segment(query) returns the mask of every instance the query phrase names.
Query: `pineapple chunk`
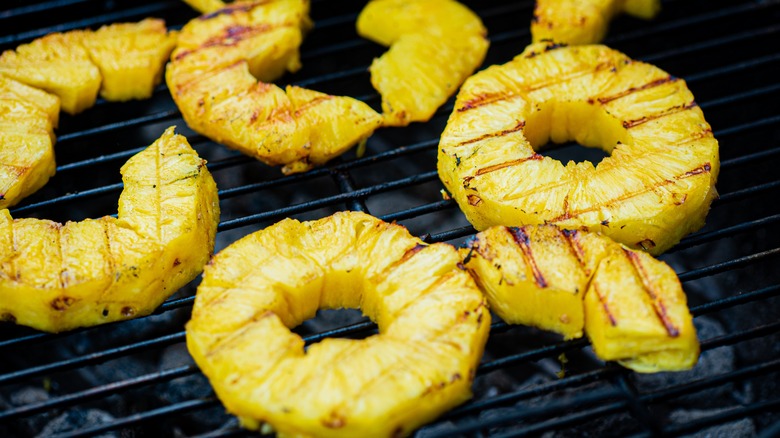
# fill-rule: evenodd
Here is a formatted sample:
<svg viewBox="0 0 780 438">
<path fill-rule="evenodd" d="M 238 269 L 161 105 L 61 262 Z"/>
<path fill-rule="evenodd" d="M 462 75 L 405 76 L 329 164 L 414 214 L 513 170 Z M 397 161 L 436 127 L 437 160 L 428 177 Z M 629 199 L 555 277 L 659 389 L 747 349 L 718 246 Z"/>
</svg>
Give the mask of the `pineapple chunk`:
<svg viewBox="0 0 780 438">
<path fill-rule="evenodd" d="M 72 31 L 65 33 L 54 33 L 35 40 L 28 44 L 19 46 L 15 51 L 7 50 L 0 55 L 0 72 L 18 81 L 54 94 L 60 98 L 62 110 L 70 114 L 76 114 L 94 105 L 101 82 L 100 72 L 91 60 L 89 54 L 82 44 L 86 31 Z"/>
<path fill-rule="evenodd" d="M 166 74 L 170 91 L 185 120 L 190 127 L 215 141 L 254 157 L 270 165 L 283 165 L 282 171 L 286 174 L 305 171 L 337 156 L 372 134 L 382 123 L 382 118 L 366 104 L 351 98 L 331 96 L 297 87 L 288 87 L 287 92 L 274 85 L 261 82 L 276 79 L 286 71 L 296 71 L 300 66 L 298 47 L 301 43 L 303 30 L 309 26 L 308 2 L 300 0 L 276 0 L 238 3 L 209 15 L 194 19 L 183 28 Z"/>
<path fill-rule="evenodd" d="M 458 268 L 459 256 L 453 247 L 443 244 L 426 245 L 403 228 L 358 212 L 342 212 L 320 220 L 304 223 L 289 219 L 238 240 L 215 256 L 205 271 L 187 329 L 187 347 L 229 412 L 239 416 L 242 426 L 256 430 L 265 421 L 281 436 L 321 436 L 342 437 L 403 436 L 470 397 L 470 386 L 488 334 L 491 319 L 483 298 L 470 276 Z M 363 340 L 326 339 L 304 350 L 304 342 L 289 329 L 314 316 L 318 308 L 359 308 L 379 325 L 379 334 Z"/>
<path fill-rule="evenodd" d="M 632 251 L 604 236 L 573 230 L 562 230 L 550 224 L 515 228 L 497 226 L 478 233 L 467 249 L 462 249 L 463 263 L 485 293 L 491 309 L 507 323 L 529 325 L 559 333 L 568 339 L 581 337 L 584 331 L 591 341 L 596 355 L 603 360 L 618 360 L 621 364 L 638 372 L 676 371 L 690 369 L 698 360 L 699 346 L 683 290 L 673 270 L 667 265 L 642 252 Z"/>
<path fill-rule="evenodd" d="M 35 106 L 46 113 L 53 128 L 58 128 L 60 105 L 60 100 L 57 96 L 6 77 L 0 74 L 0 99 L 12 99 L 26 102 Z"/>
<path fill-rule="evenodd" d="M 440 142 L 438 158 L 439 177 L 477 230 L 496 225 L 556 224 L 563 227 L 598 231 L 628 246 L 659 254 L 674 245 L 685 235 L 702 227 L 711 202 L 718 195 L 714 187 L 719 169 L 718 144 L 686 84 L 651 65 L 638 62 L 604 46 L 563 46 L 536 44 L 505 65 L 491 67 L 469 78 L 462 88 Z M 570 139 L 589 147 L 599 147 L 611 154 L 596 166 L 589 162 L 565 164 L 535 152 L 549 141 L 560 143 Z"/>
<path fill-rule="evenodd" d="M 183 0 L 193 8 L 202 13 L 210 13 L 226 7 L 226 3 L 220 0 Z"/>
<path fill-rule="evenodd" d="M 51 102 L 47 97 L 53 97 L 39 90 L 11 86 L 10 89 L 0 89 L 0 209 L 8 208 L 42 187 L 55 172 L 55 164 L 53 147 L 54 137 L 51 116 L 42 109 L 27 101 L 5 98 L 4 95 L 28 94 L 36 100 L 40 97 L 43 102 Z M 4 81 L 0 77 L 0 86 L 8 86 L 10 81 Z"/>
<path fill-rule="evenodd" d="M 606 34 L 609 23 L 615 15 L 624 12 L 636 17 L 649 20 L 653 18 L 660 11 L 660 0 L 537 0 L 531 25 L 532 42 L 552 41 L 557 43 L 574 44 L 593 44 L 602 41 Z"/>
<path fill-rule="evenodd" d="M 0 319 L 51 332 L 56 332 L 148 315 L 169 296 L 200 273 L 213 249 L 219 212 L 216 186 L 202 159 L 192 150 L 184 137 L 175 135 L 170 127 L 156 142 L 130 159 L 122 168 L 124 188 L 119 200 L 118 220 L 109 216 L 64 224 L 38 219 L 13 219 L 7 210 L 0 211 Z"/>
<path fill-rule="evenodd" d="M 94 105 L 98 92 L 108 100 L 124 100 L 150 97 L 154 86 L 161 80 L 162 68 L 175 42 L 175 34 L 166 34 L 163 20 L 148 19 L 139 23 L 110 25 L 95 32 L 81 30 L 51 34 L 3 53 L 0 57 L 0 72 L 18 81 L 54 94 L 60 98 L 62 110 L 70 114 L 76 114 Z"/>
<path fill-rule="evenodd" d="M 176 32 L 167 32 L 164 21 L 159 19 L 146 19 L 137 23 L 121 23 L 102 27 L 83 40 L 83 43 L 90 55 L 92 62 L 99 68 L 102 78 L 100 96 L 110 101 L 121 101 L 150 98 L 156 84 L 160 83 L 165 64 L 176 43 Z"/>
<path fill-rule="evenodd" d="M 488 48 L 487 32 L 478 16 L 461 4 L 452 0 L 371 0 L 358 17 L 357 30 L 361 36 L 390 47 L 389 51 L 373 62 L 370 68 L 372 84 L 382 97 L 382 107 L 386 126 L 405 126 L 412 122 L 429 120 L 435 112 L 457 89 L 463 82 L 483 61 Z"/>
<path fill-rule="evenodd" d="M 696 364 L 699 354 L 699 346 L 692 320 L 686 304 L 686 298 L 676 274 L 669 266 L 640 251 L 632 251 L 624 247 L 613 245 L 601 262 L 591 281 L 585 296 L 585 328 L 596 355 L 605 360 L 618 360 L 621 364 L 638 372 L 680 371 L 690 369 Z"/>
</svg>

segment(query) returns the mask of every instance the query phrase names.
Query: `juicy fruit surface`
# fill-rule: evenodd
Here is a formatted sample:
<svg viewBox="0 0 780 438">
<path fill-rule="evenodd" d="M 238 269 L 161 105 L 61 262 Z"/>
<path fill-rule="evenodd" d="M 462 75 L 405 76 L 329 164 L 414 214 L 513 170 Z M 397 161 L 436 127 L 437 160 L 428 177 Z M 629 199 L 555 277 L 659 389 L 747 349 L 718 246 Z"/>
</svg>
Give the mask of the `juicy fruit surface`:
<svg viewBox="0 0 780 438">
<path fill-rule="evenodd" d="M 482 230 L 494 225 L 514 226 L 551 223 L 564 227 L 598 231 L 630 247 L 659 254 L 677 243 L 683 236 L 702 227 L 711 202 L 717 195 L 714 185 L 719 171 L 718 144 L 684 80 L 674 78 L 656 67 L 636 61 L 604 46 L 584 46 L 564 47 L 540 44 L 529 46 L 524 53 L 505 65 L 490 67 L 465 81 L 439 144 L 438 167 L 440 178 L 475 228 Z M 589 162 L 564 164 L 535 152 L 549 141 L 560 143 L 571 140 L 588 147 L 599 147 L 611 154 L 595 166 Z"/>
<path fill-rule="evenodd" d="M 402 436 L 470 397 L 470 386 L 488 334 L 490 319 L 483 298 L 469 275 L 457 267 L 459 257 L 456 250 L 447 244 L 425 245 L 399 225 L 389 224 L 362 213 L 344 212 L 316 221 L 304 222 L 288 219 L 239 240 L 216 255 L 206 269 L 187 328 L 187 348 L 210 381 L 228 411 L 239 416 L 246 427 L 257 428 L 260 422 L 267 422 L 282 436 Z M 304 350 L 303 340 L 288 330 L 313 316 L 319 308 L 359 308 L 379 325 L 379 334 L 363 340 L 326 339 Z"/>
<path fill-rule="evenodd" d="M 161 79 L 162 69 L 175 40 L 175 33 L 166 33 L 163 20 L 147 19 L 137 23 L 117 24 L 103 27 L 97 31 L 74 31 L 50 34 L 18 47 L 14 50 L 6 50 L 0 57 L 0 72 L 16 80 L 56 95 L 61 99 L 62 110 L 70 114 L 76 114 L 94 105 L 98 92 L 108 100 L 126 100 L 151 96 L 153 88 Z"/>
<path fill-rule="evenodd" d="M 537 43 L 543 41 L 552 41 L 557 43 L 574 44 L 592 44 L 600 42 L 604 39 L 609 23 L 614 16 L 624 12 L 638 18 L 649 19 L 653 18 L 660 11 L 660 0 L 537 0 L 531 25 L 532 42 Z"/>
<path fill-rule="evenodd" d="M 51 115 L 31 102 L 5 97 L 7 95 L 25 94 L 25 87 L 14 87 L 11 82 L 0 77 L 0 86 L 6 85 L 12 90 L 20 90 L 21 93 L 3 92 L 7 90 L 0 89 L 0 209 L 8 208 L 42 187 L 55 172 L 55 163 L 53 147 L 54 139 Z M 46 102 L 51 102 L 47 98 L 51 95 L 42 96 Z"/>
<path fill-rule="evenodd" d="M 227 6 L 226 3 L 220 0 L 183 0 L 193 8 L 202 13 L 209 13 L 223 8 Z"/>
<path fill-rule="evenodd" d="M 382 117 L 364 103 L 348 97 L 334 96 L 296 87 L 281 88 L 262 82 L 276 79 L 287 71 L 295 71 L 300 68 L 298 48 L 303 38 L 303 31 L 310 26 L 307 0 L 274 0 L 236 3 L 210 14 L 194 19 L 183 28 L 165 76 L 172 95 L 189 127 L 216 141 L 254 157 L 270 165 L 283 165 L 283 173 L 301 172 L 334 158 L 369 136 L 382 124 Z"/>
<path fill-rule="evenodd" d="M 563 334 L 567 338 L 581 337 L 584 329 L 591 341 L 596 355 L 603 360 L 618 360 L 625 366 L 640 372 L 676 371 L 689 369 L 695 365 L 699 354 L 699 346 L 684 292 L 674 271 L 667 265 L 640 251 L 633 251 L 601 235 L 561 229 L 551 225 L 515 228 L 495 227 L 478 233 L 463 262 L 486 295 L 491 309 L 508 323 L 529 325 Z"/>
<path fill-rule="evenodd" d="M 370 68 L 372 84 L 382 97 L 382 105 L 386 126 L 405 126 L 412 122 L 429 120 L 435 112 L 457 89 L 463 82 L 483 61 L 488 48 L 487 32 L 478 16 L 461 4 L 452 0 L 371 0 L 358 17 L 357 28 L 360 35 L 383 45 L 390 46 L 390 50 L 373 62 Z"/>
<path fill-rule="evenodd" d="M 200 273 L 213 249 L 219 212 L 216 186 L 202 159 L 192 150 L 184 137 L 175 135 L 170 127 L 156 142 L 130 159 L 122 168 L 124 188 L 119 200 L 118 218 L 106 217 L 62 224 L 40 219 L 12 219 L 7 210 L 0 211 L 0 319 L 52 332 L 105 323 L 149 314 L 169 296 Z"/>
</svg>

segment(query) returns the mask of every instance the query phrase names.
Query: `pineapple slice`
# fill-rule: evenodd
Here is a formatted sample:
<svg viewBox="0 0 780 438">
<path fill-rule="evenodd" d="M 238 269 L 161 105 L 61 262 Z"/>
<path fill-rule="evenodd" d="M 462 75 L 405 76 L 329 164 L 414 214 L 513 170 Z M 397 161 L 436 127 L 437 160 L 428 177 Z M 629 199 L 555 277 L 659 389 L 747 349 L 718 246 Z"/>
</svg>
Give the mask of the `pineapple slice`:
<svg viewBox="0 0 780 438">
<path fill-rule="evenodd" d="M 286 71 L 296 71 L 300 66 L 298 50 L 304 29 L 310 25 L 308 17 L 308 2 L 300 0 L 277 0 L 238 3 L 209 15 L 194 19 L 183 28 L 166 74 L 170 91 L 185 120 L 191 128 L 218 142 L 254 157 L 270 165 L 283 165 L 284 174 L 301 172 L 328 161 L 371 135 L 382 123 L 382 117 L 364 103 L 348 97 L 332 96 L 296 87 L 288 87 L 287 92 L 274 85 L 258 81 L 273 81 Z"/>
<path fill-rule="evenodd" d="M 615 15 L 624 12 L 636 17 L 649 20 L 653 18 L 660 10 L 660 0 L 537 0 L 531 25 L 532 42 L 550 41 L 569 44 L 593 44 L 602 41 L 606 34 L 609 23 Z"/>
<path fill-rule="evenodd" d="M 163 20 L 148 19 L 139 23 L 110 25 L 95 32 L 82 30 L 51 34 L 3 53 L 0 57 L 0 72 L 18 81 L 54 94 L 60 98 L 62 110 L 70 114 L 76 114 L 94 105 L 98 92 L 108 100 L 124 100 L 150 97 L 154 86 L 161 80 L 162 68 L 173 46 L 176 34 L 166 34 Z"/>
<path fill-rule="evenodd" d="M 491 309 L 507 323 L 529 325 L 559 333 L 568 339 L 581 337 L 585 331 L 592 343 L 596 355 L 603 360 L 617 360 L 625 366 L 639 372 L 679 371 L 692 368 L 698 359 L 699 347 L 685 295 L 674 271 L 667 265 L 642 252 L 635 252 L 599 234 L 560 229 L 551 225 L 514 228 L 497 226 L 478 233 L 466 251 L 463 263 L 485 293 Z"/>
<path fill-rule="evenodd" d="M 14 81 L 0 79 L 0 86 L 10 86 L 10 88 L 0 89 L 0 209 L 8 208 L 42 187 L 55 172 L 55 163 L 53 147 L 54 138 L 51 115 L 30 102 L 3 97 L 7 95 L 27 94 L 36 99 L 51 103 L 49 95 L 39 90 L 29 89 L 29 87 L 15 87 L 9 83 Z"/>
<path fill-rule="evenodd" d="M 33 105 L 45 112 L 53 128 L 58 128 L 60 105 L 60 100 L 57 96 L 6 77 L 0 74 L 0 99 L 10 99 L 22 101 Z"/>
<path fill-rule="evenodd" d="M 429 120 L 435 112 L 457 89 L 463 82 L 483 62 L 489 43 L 486 30 L 478 16 L 461 4 L 452 0 L 371 0 L 358 17 L 357 26 L 358 33 L 365 38 L 390 47 L 389 51 L 373 62 L 370 68 L 372 84 L 382 97 L 382 106 L 385 126 L 405 126 L 412 122 Z"/>
<path fill-rule="evenodd" d="M 651 65 L 635 61 L 605 46 L 563 46 L 536 44 L 505 65 L 491 67 L 465 81 L 440 142 L 438 161 L 439 176 L 471 223 L 480 231 L 494 225 L 556 224 L 563 227 L 598 231 L 628 246 L 659 254 L 674 245 L 685 235 L 702 227 L 710 205 L 717 194 L 714 187 L 719 169 L 718 144 L 686 84 Z M 612 154 L 596 166 L 589 162 L 565 164 L 535 152 L 550 140 L 557 143 L 573 140 L 587 147 L 599 147 Z"/>
<path fill-rule="evenodd" d="M 121 23 L 102 27 L 83 40 L 83 44 L 87 50 L 93 63 L 99 68 L 102 78 L 100 96 L 110 101 L 121 101 L 150 98 L 156 84 L 160 83 L 165 64 L 176 43 L 176 32 L 167 32 L 164 21 L 159 19 L 146 19 L 136 23 Z"/>
<path fill-rule="evenodd" d="M 216 186 L 202 159 L 192 150 L 184 137 L 175 135 L 170 127 L 156 142 L 130 159 L 122 168 L 124 190 L 119 200 L 118 219 L 109 216 L 64 224 L 38 219 L 13 219 L 7 210 L 0 211 L 0 319 L 51 332 L 57 332 L 150 314 L 165 299 L 201 272 L 213 249 L 219 212 Z"/>
<path fill-rule="evenodd" d="M 187 329 L 187 348 L 210 381 L 228 411 L 240 417 L 242 425 L 255 430 L 265 421 L 282 436 L 324 436 L 339 437 L 406 436 L 414 429 L 470 397 L 470 386 L 488 334 L 491 319 L 482 297 L 469 275 L 458 267 L 459 255 L 447 244 L 426 245 L 403 228 L 358 212 L 342 212 L 320 220 L 304 223 L 288 219 L 246 237 L 224 249 L 207 265 Z M 379 334 L 363 340 L 326 339 L 305 349 L 302 339 L 288 330 L 314 315 L 319 308 L 343 308 L 359 308 L 379 325 Z"/>
</svg>

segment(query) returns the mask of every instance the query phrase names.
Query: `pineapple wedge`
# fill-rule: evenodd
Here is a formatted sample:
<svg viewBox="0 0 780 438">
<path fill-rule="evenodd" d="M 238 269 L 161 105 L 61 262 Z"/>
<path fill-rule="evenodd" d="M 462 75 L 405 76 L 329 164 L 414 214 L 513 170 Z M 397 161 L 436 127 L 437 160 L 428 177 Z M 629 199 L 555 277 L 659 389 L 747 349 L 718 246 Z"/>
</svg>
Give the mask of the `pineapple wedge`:
<svg viewBox="0 0 780 438">
<path fill-rule="evenodd" d="M 717 195 L 714 185 L 719 171 L 718 144 L 684 81 L 670 76 L 656 67 L 636 61 L 604 46 L 582 46 L 564 47 L 536 43 L 506 65 L 490 67 L 468 79 L 461 90 L 439 145 L 438 168 L 440 178 L 475 228 L 482 230 L 494 225 L 556 224 L 562 227 L 598 231 L 630 247 L 659 254 L 677 243 L 683 236 L 702 227 L 711 202 Z M 535 152 L 549 141 L 560 143 L 571 140 L 588 147 L 600 147 L 612 155 L 595 166 L 589 162 L 565 164 Z"/>
<path fill-rule="evenodd" d="M 47 98 L 54 97 L 39 90 L 32 91 L 26 87 L 15 87 L 11 86 L 12 92 L 7 92 L 8 89 L 0 89 L 0 209 L 8 208 L 42 187 L 55 172 L 55 163 L 53 145 L 55 140 L 50 114 L 31 102 L 3 97 L 7 95 L 28 94 L 34 98 L 41 98 L 45 102 L 52 102 Z M 11 81 L 0 79 L 0 87 L 10 85 Z"/>
<path fill-rule="evenodd" d="M 328 161 L 371 135 L 382 124 L 382 117 L 364 103 L 348 97 L 332 96 L 296 87 L 288 87 L 286 92 L 275 85 L 262 82 L 276 79 L 286 71 L 296 71 L 300 66 L 298 50 L 304 30 L 310 25 L 308 17 L 308 2 L 300 0 L 240 2 L 216 12 L 193 20 L 184 27 L 166 73 L 166 79 L 171 93 L 185 120 L 190 127 L 215 141 L 254 157 L 270 165 L 283 165 L 282 171 L 286 174 L 302 172 Z"/>
<path fill-rule="evenodd" d="M 139 23 L 110 25 L 94 32 L 81 30 L 51 34 L 19 47 L 15 50 L 7 50 L 0 55 L 0 73 L 31 86 L 50 92 L 60 97 L 62 110 L 70 114 L 76 114 L 94 105 L 98 92 L 108 100 L 124 100 L 150 97 L 154 86 L 161 80 L 163 65 L 173 47 L 175 33 L 166 34 L 163 20 L 148 19 Z"/>
<path fill-rule="evenodd" d="M 100 71 L 102 79 L 100 94 L 104 99 L 111 101 L 122 101 L 150 98 L 155 86 L 161 82 L 164 66 L 176 43 L 176 32 L 167 32 L 164 21 L 159 19 L 146 19 L 136 23 L 121 23 L 102 27 L 83 40 L 83 44 L 90 55 L 92 61 Z"/>
<path fill-rule="evenodd" d="M 587 333 L 597 356 L 604 360 L 618 360 L 622 365 L 639 372 L 679 371 L 693 368 L 699 356 L 699 345 L 681 285 L 674 272 L 669 266 L 640 251 L 633 251 L 602 235 L 572 230 L 563 230 L 551 225 L 512 228 L 497 226 L 478 233 L 467 249 L 461 250 L 465 255 L 463 263 L 485 293 L 491 309 L 507 323 L 529 325 L 563 334 L 566 339 L 577 338 Z"/>
<path fill-rule="evenodd" d="M 452 0 L 371 0 L 360 14 L 357 21 L 357 32 L 365 38 L 390 47 L 389 51 L 373 62 L 370 68 L 372 85 L 381 95 L 385 126 L 405 126 L 412 122 L 428 121 L 435 112 L 457 89 L 470 74 L 483 62 L 489 43 L 486 30 L 478 16 L 461 4 Z"/>
<path fill-rule="evenodd" d="M 124 188 L 119 200 L 118 219 L 109 216 L 64 224 L 38 219 L 13 219 L 7 210 L 0 210 L 0 319 L 50 332 L 56 332 L 148 315 L 169 296 L 200 273 L 213 249 L 219 212 L 216 186 L 202 159 L 192 150 L 184 137 L 176 135 L 170 127 L 156 142 L 130 159 L 122 168 Z"/>
<path fill-rule="evenodd" d="M 636 17 L 648 20 L 653 18 L 660 10 L 660 0 L 537 0 L 531 25 L 532 42 L 552 41 L 557 43 L 576 44 L 592 44 L 600 42 L 604 39 L 609 23 L 614 16 L 624 12 Z"/>
<path fill-rule="evenodd" d="M 22 83 L 4 76 L 0 73 L 0 99 L 10 99 L 22 101 L 36 106 L 46 114 L 53 128 L 58 128 L 60 106 L 60 99 L 55 95 L 46 92 L 42 90 Z"/>
<path fill-rule="evenodd" d="M 483 297 L 469 275 L 458 267 L 460 259 L 456 250 L 447 244 L 426 245 L 403 228 L 357 212 L 342 212 L 320 220 L 302 223 L 289 218 L 237 241 L 216 255 L 205 269 L 204 278 L 198 289 L 191 319 L 186 326 L 188 350 L 209 379 L 228 411 L 240 417 L 242 425 L 254 430 L 267 422 L 280 436 L 367 437 L 407 436 L 412 430 L 470 397 L 470 386 L 489 331 L 490 319 Z M 303 340 L 289 329 L 314 316 L 319 308 L 359 308 L 379 325 L 379 334 L 362 340 L 328 338 L 305 349 Z"/>
</svg>

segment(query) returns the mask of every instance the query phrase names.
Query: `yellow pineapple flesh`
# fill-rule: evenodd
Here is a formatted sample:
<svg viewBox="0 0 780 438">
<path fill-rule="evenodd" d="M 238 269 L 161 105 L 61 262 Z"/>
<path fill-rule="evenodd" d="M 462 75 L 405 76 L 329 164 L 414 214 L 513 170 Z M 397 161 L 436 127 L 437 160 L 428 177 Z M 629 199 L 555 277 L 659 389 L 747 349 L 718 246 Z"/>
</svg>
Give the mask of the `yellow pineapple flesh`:
<svg viewBox="0 0 780 438">
<path fill-rule="evenodd" d="M 624 13 L 643 19 L 651 19 L 660 11 L 660 0 L 537 0 L 531 25 L 532 42 L 552 41 L 557 43 L 574 44 L 592 44 L 600 42 L 604 39 L 610 22 L 617 14 Z"/>
<path fill-rule="evenodd" d="M 254 157 L 270 165 L 283 165 L 282 171 L 287 174 L 305 171 L 337 156 L 372 134 L 382 124 L 382 118 L 366 104 L 351 98 L 332 96 L 296 87 L 289 87 L 286 92 L 275 85 L 262 82 L 275 79 L 286 71 L 296 71 L 300 66 L 298 50 L 304 29 L 310 25 L 308 17 L 308 2 L 300 0 L 278 0 L 237 3 L 211 14 L 194 19 L 183 28 L 166 73 L 166 79 L 171 93 L 185 120 L 190 127 L 215 141 Z"/>
<path fill-rule="evenodd" d="M 478 233 L 467 249 L 462 249 L 463 263 L 486 295 L 491 310 L 508 323 L 528 325 L 559 333 L 568 339 L 581 337 L 584 331 L 590 340 L 597 356 L 603 360 L 616 360 L 625 366 L 639 372 L 679 371 L 692 368 L 698 359 L 699 346 L 684 292 L 674 271 L 667 265 L 640 251 L 633 251 L 602 235 L 574 230 L 563 230 L 550 224 L 515 228 L 497 226 Z"/>
<path fill-rule="evenodd" d="M 219 212 L 216 186 L 202 159 L 192 150 L 184 137 L 175 135 L 170 127 L 156 142 L 130 159 L 122 168 L 124 188 L 119 200 L 118 218 L 106 217 L 62 224 L 40 219 L 13 219 L 7 210 L 0 211 L 0 319 L 50 332 L 56 332 L 148 315 L 168 297 L 201 272 L 213 249 Z"/>
<path fill-rule="evenodd" d="M 165 64 L 176 42 L 176 32 L 167 32 L 164 21 L 159 19 L 146 19 L 137 23 L 123 23 L 104 26 L 88 36 L 83 41 L 93 63 L 99 68 L 102 79 L 100 94 L 104 99 L 111 101 L 125 101 L 135 99 L 147 99 L 151 96 L 155 86 L 160 83 Z"/>
<path fill-rule="evenodd" d="M 465 81 L 439 144 L 438 169 L 441 179 L 471 223 L 480 231 L 494 225 L 556 224 L 565 228 L 581 228 L 600 232 L 628 246 L 659 254 L 674 245 L 685 235 L 702 227 L 712 200 L 718 195 L 714 187 L 719 169 L 718 144 L 685 82 L 651 65 L 635 61 L 604 46 L 563 46 L 539 44 L 531 46 L 506 65 L 491 67 Z M 595 166 L 589 162 L 565 164 L 535 152 L 549 141 L 560 143 L 571 140 L 588 147 L 599 147 L 611 154 Z"/>
<path fill-rule="evenodd" d="M 53 128 L 58 128 L 60 105 L 60 100 L 57 96 L 36 88 L 4 76 L 0 73 L 0 98 L 5 99 L 10 99 L 22 101 L 33 105 L 45 112 L 50 121 Z"/>
<path fill-rule="evenodd" d="M 202 13 L 210 13 L 223 8 L 227 6 L 226 3 L 220 0 L 183 0 L 193 8 Z"/>
<path fill-rule="evenodd" d="M 386 126 L 405 126 L 412 122 L 429 120 L 435 112 L 457 89 L 463 82 L 483 61 L 488 48 L 487 32 L 478 16 L 461 4 L 452 0 L 371 0 L 358 17 L 357 30 L 361 36 L 390 47 L 389 51 L 373 62 L 370 68 L 372 84 L 382 97 L 382 105 Z"/>
<path fill-rule="evenodd" d="M 21 93 L 9 93 L 0 88 L 0 210 L 14 205 L 43 186 L 55 172 L 55 163 L 53 147 L 54 138 L 51 115 L 31 102 L 3 97 L 9 94 L 25 94 L 30 90 L 10 86 Z M 36 93 L 29 92 L 33 97 L 44 97 Z M 0 78 L 0 86 L 9 84 Z M 42 101 L 48 102 L 49 98 Z"/>
<path fill-rule="evenodd" d="M 416 428 L 470 397 L 470 386 L 489 331 L 490 317 L 482 297 L 470 276 L 458 267 L 459 257 L 455 249 L 445 244 L 426 245 L 398 225 L 385 223 L 364 213 L 344 212 L 316 221 L 304 222 L 288 219 L 245 237 L 219 252 L 206 269 L 187 328 L 187 347 L 229 412 L 239 416 L 243 426 L 254 429 L 267 422 L 280 436 L 328 436 L 333 437 L 406 436 Z M 303 340 L 289 329 L 314 316 L 318 308 L 359 308 L 379 325 L 379 334 L 362 340 L 326 339 L 305 349 Z"/>
<path fill-rule="evenodd" d="M 26 84 L 46 91 L 59 97 L 62 110 L 70 114 L 76 114 L 94 105 L 99 91 L 106 100 L 122 101 L 132 99 L 142 99 L 150 97 L 154 86 L 161 81 L 162 70 L 175 41 L 175 32 L 166 33 L 164 22 L 158 19 L 147 19 L 137 23 L 126 23 L 104 26 L 97 31 L 79 30 L 62 33 L 53 33 L 18 47 L 14 50 L 7 50 L 0 55 L 0 73 Z"/>
<path fill-rule="evenodd" d="M 26 84 L 57 95 L 61 101 L 61 109 L 70 114 L 76 114 L 94 105 L 101 82 L 101 76 L 99 70 L 91 60 L 89 54 L 82 44 L 85 37 L 85 31 L 73 31 L 65 33 L 56 33 L 45 36 L 11 50 L 4 51 L 0 57 L 0 73 Z"/>
</svg>

